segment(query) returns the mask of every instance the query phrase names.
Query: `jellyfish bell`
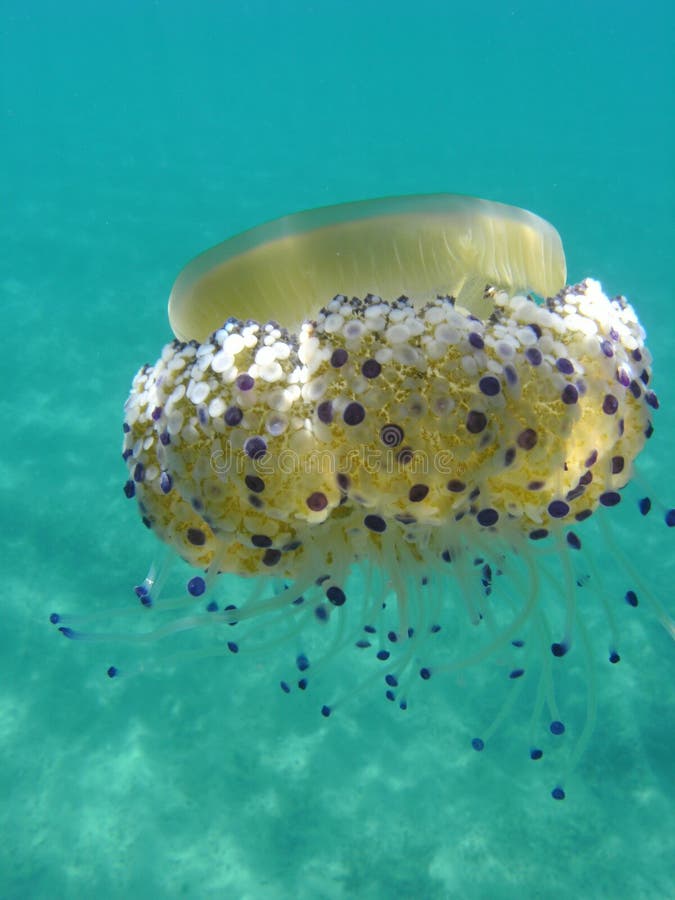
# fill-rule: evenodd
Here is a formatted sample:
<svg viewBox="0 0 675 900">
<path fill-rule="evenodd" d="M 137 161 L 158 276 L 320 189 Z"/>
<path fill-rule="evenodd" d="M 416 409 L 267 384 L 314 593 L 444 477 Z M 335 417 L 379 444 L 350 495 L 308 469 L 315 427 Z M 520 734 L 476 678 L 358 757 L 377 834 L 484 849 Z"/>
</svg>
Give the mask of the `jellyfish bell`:
<svg viewBox="0 0 675 900">
<path fill-rule="evenodd" d="M 312 319 L 332 296 L 363 297 L 371 293 L 391 300 L 405 294 L 417 308 L 439 296 L 452 296 L 469 312 L 490 314 L 484 295 L 486 286 L 531 290 L 543 296 L 552 296 L 566 283 L 565 259 L 559 234 L 549 223 L 530 212 L 505 204 L 458 195 L 443 194 L 394 197 L 337 205 L 286 216 L 244 232 L 204 252 L 185 267 L 174 284 L 169 301 L 169 320 L 177 339 L 203 341 L 229 317 L 279 322 L 293 329 Z"/>
<path fill-rule="evenodd" d="M 412 692 L 425 682 L 499 659 L 513 685 L 493 720 L 471 744 L 483 750 L 525 690 L 531 691 L 532 716 L 523 740 L 533 761 L 543 756 L 544 737 L 558 744 L 568 730 L 556 687 L 563 661 L 577 652 L 588 677 L 586 716 L 571 744 L 565 771 L 572 769 L 589 740 L 595 715 L 592 646 L 578 599 L 590 579 L 608 622 L 610 662 L 618 662 L 619 615 L 590 554 L 580 552 L 591 522 L 611 517 L 649 435 L 658 401 L 651 388 L 651 359 L 636 313 L 624 298 L 608 298 L 596 280 L 565 287 L 565 257 L 557 231 L 531 213 L 487 201 L 443 195 L 369 201 L 290 216 L 232 238 L 194 260 L 178 275 L 168 310 L 176 339 L 136 375 L 124 413 L 125 496 L 136 500 L 144 525 L 192 567 L 180 598 L 168 597 L 168 562 L 154 568 L 136 591 L 149 629 L 97 635 L 82 629 L 83 619 L 51 616 L 66 636 L 145 643 L 190 629 L 217 630 L 213 653 L 265 652 L 284 661 L 299 644 L 279 685 L 285 693 L 320 683 L 322 715 L 329 716 L 340 702 L 340 686 L 330 684 L 328 664 L 337 653 L 357 652 L 387 700 L 405 710 Z M 647 598 L 673 635 L 672 619 L 626 560 L 626 597 Z M 239 579 L 236 593 L 224 588 L 228 575 Z"/>
</svg>

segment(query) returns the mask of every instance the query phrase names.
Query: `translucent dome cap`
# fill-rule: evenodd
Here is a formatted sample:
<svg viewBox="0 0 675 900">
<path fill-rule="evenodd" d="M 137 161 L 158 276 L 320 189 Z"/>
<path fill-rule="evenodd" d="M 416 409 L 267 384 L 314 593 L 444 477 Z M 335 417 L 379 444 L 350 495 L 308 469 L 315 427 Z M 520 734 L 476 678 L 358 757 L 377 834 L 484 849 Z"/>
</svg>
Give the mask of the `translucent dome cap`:
<svg viewBox="0 0 675 900">
<path fill-rule="evenodd" d="M 169 322 L 178 339 L 203 341 L 230 317 L 261 321 L 275 320 L 290 329 L 313 317 L 336 294 L 362 297 L 371 292 L 390 300 L 404 294 L 420 305 L 437 296 L 454 295 L 459 305 L 485 318 L 492 309 L 484 295 L 486 284 L 511 291 L 523 289 L 545 296 L 555 295 L 565 284 L 566 264 L 560 235 L 552 225 L 529 211 L 495 202 L 450 193 L 384 198 L 337 205 L 296 213 L 250 229 L 221 243 L 194 258 L 179 274 L 169 298 Z"/>
</svg>

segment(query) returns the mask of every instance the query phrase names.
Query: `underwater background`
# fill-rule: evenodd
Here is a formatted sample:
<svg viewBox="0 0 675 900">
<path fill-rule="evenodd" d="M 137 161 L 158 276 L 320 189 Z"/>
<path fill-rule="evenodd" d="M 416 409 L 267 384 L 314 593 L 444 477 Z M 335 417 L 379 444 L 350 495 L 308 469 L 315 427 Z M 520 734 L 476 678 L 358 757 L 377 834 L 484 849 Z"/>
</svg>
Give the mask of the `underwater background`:
<svg viewBox="0 0 675 900">
<path fill-rule="evenodd" d="M 121 492 L 126 470 L 120 458 L 122 407 L 134 373 L 171 339 L 165 304 L 176 273 L 194 254 L 249 226 L 300 209 L 382 195 L 445 191 L 480 196 L 532 209 L 556 225 L 566 247 L 570 282 L 591 275 L 633 302 L 648 333 L 661 409 L 639 470 L 667 505 L 675 505 L 673 248 L 675 244 L 674 6 L 664 2 L 429 2 L 176 2 L 129 0 L 108 4 L 5 0 L 0 13 L 0 287 L 5 336 L 2 355 L 2 604 L 0 706 L 0 898 L 562 898 L 661 898 L 675 895 L 675 646 L 647 605 L 620 608 L 622 663 L 608 666 L 603 621 L 589 592 L 587 613 L 597 642 L 598 725 L 560 804 L 550 800 L 551 775 L 522 760 L 508 727 L 481 756 L 469 748 L 477 723 L 491 719 L 503 688 L 488 663 L 472 676 L 470 695 L 457 702 L 441 682 L 417 693 L 406 715 L 364 690 L 327 722 L 304 696 L 283 697 L 258 659 L 215 658 L 175 665 L 158 644 L 135 649 L 148 657 L 148 672 L 113 683 L 104 674 L 118 647 L 64 641 L 48 622 L 49 613 L 112 609 L 136 602 L 132 592 L 159 548 Z M 583 545 L 609 568 L 629 554 L 673 612 L 673 532 L 625 511 L 610 547 Z M 337 685 L 349 658 L 331 666 Z"/>
</svg>

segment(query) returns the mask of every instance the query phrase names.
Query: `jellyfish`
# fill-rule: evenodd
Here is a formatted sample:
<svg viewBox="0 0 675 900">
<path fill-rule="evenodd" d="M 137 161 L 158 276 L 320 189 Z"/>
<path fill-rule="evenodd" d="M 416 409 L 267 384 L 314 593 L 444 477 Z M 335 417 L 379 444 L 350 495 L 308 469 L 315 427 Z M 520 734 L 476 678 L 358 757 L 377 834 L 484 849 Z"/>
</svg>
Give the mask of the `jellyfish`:
<svg viewBox="0 0 675 900">
<path fill-rule="evenodd" d="M 51 615 L 67 638 L 152 642 L 186 630 L 207 629 L 215 637 L 206 652 L 236 655 L 247 650 L 288 658 L 289 674 L 278 681 L 282 692 L 306 691 L 339 652 L 366 658 L 364 681 L 378 686 L 386 700 L 404 711 L 421 682 L 499 660 L 511 687 L 493 721 L 470 741 L 475 751 L 483 750 L 529 684 L 532 712 L 523 740 L 531 761 L 543 757 L 543 734 L 558 740 L 567 731 L 556 690 L 561 667 L 576 647 L 585 670 L 592 672 L 594 651 L 579 600 L 590 578 L 607 619 L 609 663 L 619 662 L 617 611 L 589 554 L 581 552 L 590 519 L 606 529 L 652 430 L 658 399 L 651 386 L 651 358 L 636 312 L 624 297 L 609 298 L 593 278 L 568 286 L 561 238 L 552 226 L 527 210 L 456 195 L 425 195 L 351 203 L 288 216 L 231 238 L 199 256 L 180 273 L 169 298 L 169 320 L 176 338 L 135 376 L 125 408 L 123 458 L 129 471 L 123 493 L 136 503 L 143 523 L 170 550 L 135 589 L 144 617 L 142 630 L 101 635 L 81 629 L 82 618 Z M 627 562 L 625 601 L 632 607 L 644 596 L 673 637 L 675 629 L 667 609 Z M 568 756 L 566 772 L 576 764 L 590 739 L 596 715 L 593 683 L 589 684 L 585 719 Z M 168 591 L 169 568 L 176 555 L 192 567 L 177 597 Z M 317 707 L 328 718 L 345 699 L 325 677 Z M 565 798 L 562 775 L 551 792 L 555 799 Z M 638 511 L 648 513 L 653 501 L 643 497 Z M 674 511 L 662 509 L 667 526 L 675 521 Z M 119 678 L 124 672 L 111 665 L 107 675 Z"/>
</svg>

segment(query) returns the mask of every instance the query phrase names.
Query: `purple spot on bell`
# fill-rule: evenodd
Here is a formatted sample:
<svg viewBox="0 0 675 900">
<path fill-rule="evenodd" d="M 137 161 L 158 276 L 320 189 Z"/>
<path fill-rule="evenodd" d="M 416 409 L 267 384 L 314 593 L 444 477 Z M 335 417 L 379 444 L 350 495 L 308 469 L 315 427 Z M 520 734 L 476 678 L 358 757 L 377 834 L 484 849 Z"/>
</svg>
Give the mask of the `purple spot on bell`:
<svg viewBox="0 0 675 900">
<path fill-rule="evenodd" d="M 370 530 L 376 533 L 383 533 L 386 529 L 386 522 L 382 517 L 374 514 L 369 514 L 364 519 L 364 525 Z"/>
<path fill-rule="evenodd" d="M 566 538 L 567 544 L 573 549 L 579 550 L 581 547 L 581 541 L 579 537 L 575 533 L 571 531 L 567 533 Z"/>
<path fill-rule="evenodd" d="M 611 468 L 612 474 L 618 474 L 622 472 L 625 464 L 623 456 L 617 456 L 612 456 L 611 463 Z"/>
<path fill-rule="evenodd" d="M 333 421 L 333 404 L 329 399 L 318 404 L 317 409 L 317 416 L 322 423 L 329 424 Z"/>
<path fill-rule="evenodd" d="M 253 377 L 246 373 L 241 373 L 237 378 L 235 383 L 237 388 L 241 391 L 245 392 L 249 391 L 253 388 L 255 383 Z"/>
<path fill-rule="evenodd" d="M 326 590 L 326 596 L 330 603 L 335 606 L 342 606 L 346 601 L 346 597 L 344 591 L 339 586 L 333 585 Z"/>
<path fill-rule="evenodd" d="M 204 533 L 201 529 L 195 528 L 188 528 L 187 533 L 187 538 L 190 543 L 195 546 L 203 546 L 206 541 L 206 537 Z"/>
<path fill-rule="evenodd" d="M 267 449 L 267 445 L 264 439 L 259 436 L 254 436 L 247 439 L 244 444 L 244 451 L 252 460 L 258 460 L 265 456 Z"/>
<path fill-rule="evenodd" d="M 530 450 L 537 444 L 537 434 L 535 430 L 531 428 L 527 428 L 520 432 L 517 438 L 517 443 L 520 448 L 526 450 Z"/>
<path fill-rule="evenodd" d="M 501 387 L 498 379 L 493 376 L 484 376 L 479 381 L 479 388 L 482 393 L 487 396 L 495 396 L 500 393 Z"/>
<path fill-rule="evenodd" d="M 309 509 L 316 512 L 324 510 L 328 504 L 328 498 L 321 492 L 314 492 L 306 499 L 306 503 Z"/>
<path fill-rule="evenodd" d="M 554 518 L 561 518 L 565 516 L 569 513 L 570 509 L 569 505 L 565 502 L 561 500 L 554 500 L 549 504 L 548 509 L 549 514 Z"/>
<path fill-rule="evenodd" d="M 483 412 L 475 410 L 470 410 L 466 418 L 466 427 L 469 432 L 475 434 L 482 432 L 485 428 L 487 424 L 487 417 Z"/>
<path fill-rule="evenodd" d="M 518 377 L 516 369 L 512 365 L 508 364 L 504 366 L 503 371 L 507 382 L 510 386 L 514 386 L 518 382 Z"/>
<path fill-rule="evenodd" d="M 365 418 L 365 409 L 359 402 L 350 402 L 346 407 L 343 413 L 343 419 L 346 425 L 355 426 L 361 423 Z"/>
<path fill-rule="evenodd" d="M 658 399 L 656 395 L 653 391 L 647 391 L 645 394 L 645 401 L 650 408 L 659 409 L 659 404 Z"/>
<path fill-rule="evenodd" d="M 361 371 L 364 376 L 369 379 L 376 378 L 381 373 L 382 367 L 378 361 L 374 359 L 368 359 L 363 363 Z"/>
<path fill-rule="evenodd" d="M 651 509 L 651 501 L 649 497 L 645 497 L 638 500 L 638 505 L 640 512 L 643 516 L 647 515 Z"/>
<path fill-rule="evenodd" d="M 409 489 L 408 497 L 411 502 L 420 502 L 425 499 L 429 492 L 428 486 L 424 484 L 415 484 Z"/>
<path fill-rule="evenodd" d="M 204 579 L 200 576 L 196 576 L 188 581 L 187 586 L 188 593 L 192 596 L 197 597 L 202 595 L 206 589 L 206 584 Z"/>
<path fill-rule="evenodd" d="M 249 490 L 255 493 L 260 493 L 264 491 L 265 485 L 263 479 L 258 476 L 254 475 L 246 475 L 244 480 L 246 485 Z"/>
<path fill-rule="evenodd" d="M 477 515 L 477 520 L 480 525 L 484 527 L 489 527 L 495 525 L 499 519 L 499 515 L 498 511 L 492 508 L 486 508 L 479 511 Z"/>
<path fill-rule="evenodd" d="M 586 468 L 592 467 L 597 461 L 598 457 L 598 453 L 595 448 L 589 455 L 586 460 L 584 464 Z"/>
<path fill-rule="evenodd" d="M 609 415 L 613 415 L 617 412 L 618 408 L 618 401 L 616 397 L 612 394 L 606 394 L 603 400 L 602 409 L 605 414 Z"/>
<path fill-rule="evenodd" d="M 224 412 L 224 420 L 226 425 L 233 427 L 239 425 L 243 418 L 243 412 L 237 405 L 232 405 Z"/>
<path fill-rule="evenodd" d="M 567 405 L 575 405 L 578 401 L 579 393 L 577 387 L 571 384 L 566 385 L 561 394 L 562 401 Z"/>
</svg>

